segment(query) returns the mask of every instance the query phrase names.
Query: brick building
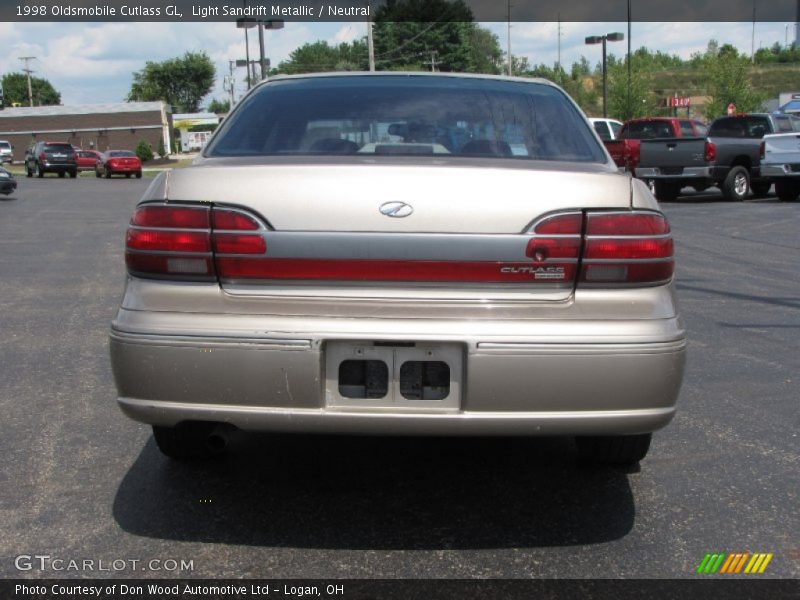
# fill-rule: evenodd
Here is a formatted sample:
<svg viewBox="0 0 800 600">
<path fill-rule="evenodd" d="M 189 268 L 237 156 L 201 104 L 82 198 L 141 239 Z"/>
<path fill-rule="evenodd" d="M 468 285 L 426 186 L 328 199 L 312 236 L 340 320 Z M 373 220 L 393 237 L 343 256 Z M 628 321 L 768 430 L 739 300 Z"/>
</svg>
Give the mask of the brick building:
<svg viewBox="0 0 800 600">
<path fill-rule="evenodd" d="M 64 106 L 17 107 L 0 110 L 0 139 L 9 141 L 13 147 L 13 161 L 22 161 L 26 150 L 38 140 L 64 141 L 85 149 L 93 148 L 99 151 L 114 149 L 134 150 L 139 142 L 143 140 L 151 145 L 154 152 L 158 151 L 159 141 L 163 140 L 165 148 L 170 149 L 172 122 L 170 107 L 162 102 L 132 102 L 124 103 Z"/>
</svg>

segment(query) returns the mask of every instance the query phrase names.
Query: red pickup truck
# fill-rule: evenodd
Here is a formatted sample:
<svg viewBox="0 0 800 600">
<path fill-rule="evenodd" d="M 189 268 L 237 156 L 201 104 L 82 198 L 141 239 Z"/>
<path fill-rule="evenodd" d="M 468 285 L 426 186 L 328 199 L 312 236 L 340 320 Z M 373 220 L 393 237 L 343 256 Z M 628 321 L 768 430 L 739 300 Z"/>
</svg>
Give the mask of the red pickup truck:
<svg viewBox="0 0 800 600">
<path fill-rule="evenodd" d="M 662 117 L 646 117 L 625 122 L 616 140 L 604 141 L 605 145 L 616 165 L 632 172 L 639 163 L 639 150 L 640 140 L 668 138 L 681 138 L 704 137 L 708 135 L 708 127 L 699 120 Z"/>
</svg>

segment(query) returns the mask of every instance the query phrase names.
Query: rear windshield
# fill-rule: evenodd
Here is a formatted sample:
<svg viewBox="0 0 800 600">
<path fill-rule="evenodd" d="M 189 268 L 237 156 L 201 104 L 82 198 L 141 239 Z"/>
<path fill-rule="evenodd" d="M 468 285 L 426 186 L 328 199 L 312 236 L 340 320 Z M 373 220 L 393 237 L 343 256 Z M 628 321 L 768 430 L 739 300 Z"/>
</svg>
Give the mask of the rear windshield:
<svg viewBox="0 0 800 600">
<path fill-rule="evenodd" d="M 624 129 L 620 137 L 622 139 L 637 139 L 641 140 L 665 138 L 671 138 L 675 137 L 670 123 L 663 121 L 635 121 L 627 124 Z"/>
<path fill-rule="evenodd" d="M 46 152 L 74 153 L 74 148 L 69 144 L 45 144 L 43 151 Z"/>
<path fill-rule="evenodd" d="M 112 151 L 108 152 L 108 157 L 134 157 L 137 155 L 136 154 L 130 151 Z"/>
<path fill-rule="evenodd" d="M 484 79 L 413 76 L 346 76 L 285 80 L 269 83 L 247 99 L 226 121 L 204 154 L 211 157 L 307 155 L 441 155 L 557 161 L 606 162 L 606 156 L 584 119 L 562 92 L 548 85 Z"/>
<path fill-rule="evenodd" d="M 0 142 L 0 148 L 5 148 L 3 149 L 10 148 L 11 148 L 11 146 L 9 142 Z"/>
<path fill-rule="evenodd" d="M 709 135 L 715 137 L 742 138 L 760 138 L 771 131 L 767 117 L 723 117 L 713 122 L 711 126 Z"/>
</svg>

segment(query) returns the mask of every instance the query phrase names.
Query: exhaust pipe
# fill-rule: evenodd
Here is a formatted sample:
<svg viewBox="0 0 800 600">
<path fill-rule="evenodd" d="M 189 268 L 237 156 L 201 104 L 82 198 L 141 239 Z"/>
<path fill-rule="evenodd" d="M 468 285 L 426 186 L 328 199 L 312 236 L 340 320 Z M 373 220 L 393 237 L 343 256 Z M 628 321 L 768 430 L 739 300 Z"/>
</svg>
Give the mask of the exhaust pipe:
<svg viewBox="0 0 800 600">
<path fill-rule="evenodd" d="M 220 423 L 211 431 L 206 440 L 207 447 L 214 453 L 220 453 L 224 451 L 228 444 L 228 433 L 225 424 Z"/>
</svg>

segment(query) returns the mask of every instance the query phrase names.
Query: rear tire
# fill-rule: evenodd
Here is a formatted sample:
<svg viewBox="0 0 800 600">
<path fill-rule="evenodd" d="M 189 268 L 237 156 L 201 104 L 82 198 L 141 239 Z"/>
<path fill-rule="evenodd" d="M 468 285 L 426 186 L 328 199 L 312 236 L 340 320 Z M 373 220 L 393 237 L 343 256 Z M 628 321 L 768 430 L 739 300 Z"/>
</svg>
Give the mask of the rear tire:
<svg viewBox="0 0 800 600">
<path fill-rule="evenodd" d="M 575 438 L 579 456 L 584 460 L 598 464 L 615 465 L 631 465 L 637 463 L 647 455 L 653 434 L 606 436 L 584 436 Z"/>
<path fill-rule="evenodd" d="M 206 459 L 219 454 L 223 451 L 209 443 L 209 437 L 218 424 L 211 422 L 183 422 L 174 427 L 166 427 L 153 425 L 153 435 L 159 450 L 167 457 L 178 460 Z"/>
<path fill-rule="evenodd" d="M 105 173 L 105 178 L 109 178 L 111 177 L 111 173 L 110 170 L 106 169 L 104 175 Z"/>
<path fill-rule="evenodd" d="M 78 174 L 77 168 L 68 172 L 71 178 L 76 178 Z"/>
<path fill-rule="evenodd" d="M 131 173 L 127 173 L 125 174 L 126 178 L 131 178 L 132 173 L 131 175 Z"/>
<path fill-rule="evenodd" d="M 677 200 L 680 190 L 680 185 L 674 182 L 655 180 L 655 197 L 661 202 L 669 202 Z"/>
<path fill-rule="evenodd" d="M 746 168 L 741 166 L 734 166 L 729 172 L 721 186 L 723 197 L 728 201 L 743 201 L 746 197 L 750 187 L 750 179 L 749 174 Z"/>
<path fill-rule="evenodd" d="M 137 173 L 136 171 L 135 177 L 138 179 L 142 178 L 142 173 L 143 172 L 139 171 Z"/>
<path fill-rule="evenodd" d="M 754 197 L 757 198 L 766 198 L 772 185 L 772 182 L 765 182 L 761 181 L 759 182 L 751 182 L 750 186 Z"/>
<path fill-rule="evenodd" d="M 66 172 L 64 171 L 59 171 L 58 173 L 58 177 L 60 178 L 64 178 L 66 176 Z"/>
<path fill-rule="evenodd" d="M 98 179 L 99 177 L 100 179 L 101 175 L 100 171 L 96 168 L 95 169 L 95 174 Z"/>
<path fill-rule="evenodd" d="M 780 180 L 775 182 L 775 191 L 779 201 L 788 202 L 797 200 L 800 195 L 800 181 L 788 181 Z"/>
</svg>

